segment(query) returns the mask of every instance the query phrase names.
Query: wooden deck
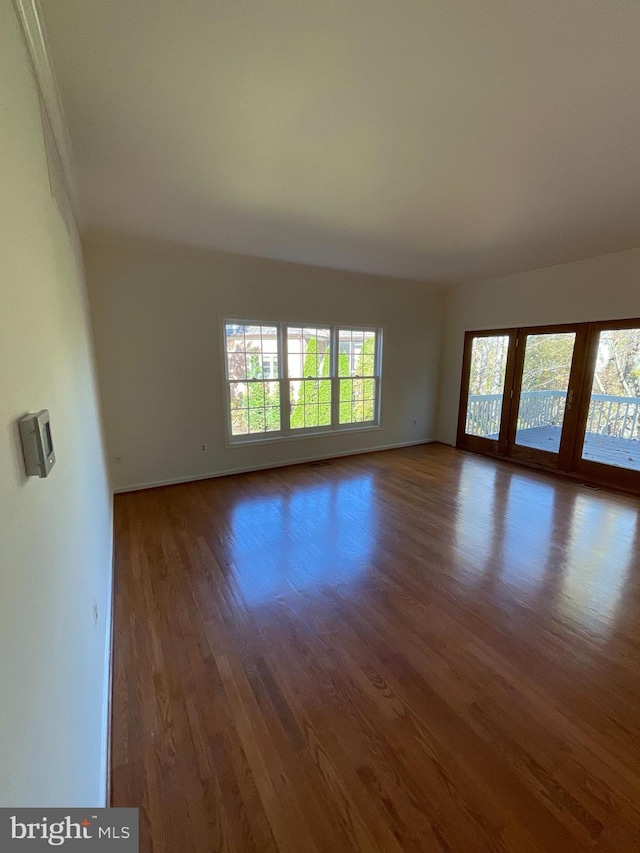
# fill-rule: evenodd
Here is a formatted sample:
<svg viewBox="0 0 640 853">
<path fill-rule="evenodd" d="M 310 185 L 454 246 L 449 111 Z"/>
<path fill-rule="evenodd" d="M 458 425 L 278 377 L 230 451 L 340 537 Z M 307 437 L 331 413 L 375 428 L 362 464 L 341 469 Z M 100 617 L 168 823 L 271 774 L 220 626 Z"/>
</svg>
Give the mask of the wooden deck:
<svg viewBox="0 0 640 853">
<path fill-rule="evenodd" d="M 601 435 L 593 433 L 587 433 L 583 458 L 592 461 L 609 465 L 640 471 L 640 442 L 612 436 Z M 558 452 L 561 428 L 552 426 L 525 429 L 517 431 L 516 438 L 517 444 L 531 448 Z"/>
</svg>

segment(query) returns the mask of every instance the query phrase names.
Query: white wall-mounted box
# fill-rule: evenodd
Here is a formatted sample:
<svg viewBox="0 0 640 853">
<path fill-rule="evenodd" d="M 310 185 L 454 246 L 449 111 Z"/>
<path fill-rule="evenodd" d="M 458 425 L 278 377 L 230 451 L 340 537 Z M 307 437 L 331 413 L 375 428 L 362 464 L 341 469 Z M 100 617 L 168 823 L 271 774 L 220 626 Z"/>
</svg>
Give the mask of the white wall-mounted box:
<svg viewBox="0 0 640 853">
<path fill-rule="evenodd" d="M 29 414 L 20 419 L 19 425 L 26 471 L 29 476 L 38 476 L 43 479 L 48 476 L 55 462 L 55 454 L 52 439 L 49 414 L 48 410 L 42 410 L 36 414 Z"/>
</svg>

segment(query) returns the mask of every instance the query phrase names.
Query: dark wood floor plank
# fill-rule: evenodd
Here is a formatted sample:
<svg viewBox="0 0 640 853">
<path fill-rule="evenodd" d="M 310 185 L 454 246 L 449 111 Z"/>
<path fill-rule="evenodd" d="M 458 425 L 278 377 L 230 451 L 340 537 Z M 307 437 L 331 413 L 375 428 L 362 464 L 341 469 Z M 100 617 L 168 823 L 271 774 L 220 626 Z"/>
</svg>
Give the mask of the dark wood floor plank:
<svg viewBox="0 0 640 853">
<path fill-rule="evenodd" d="M 116 566 L 112 773 L 112 803 L 141 807 L 142 850 L 146 853 L 212 853 L 216 851 L 518 851 L 637 851 L 640 847 L 640 531 L 638 501 L 433 445 L 119 495 L 115 503 Z"/>
</svg>

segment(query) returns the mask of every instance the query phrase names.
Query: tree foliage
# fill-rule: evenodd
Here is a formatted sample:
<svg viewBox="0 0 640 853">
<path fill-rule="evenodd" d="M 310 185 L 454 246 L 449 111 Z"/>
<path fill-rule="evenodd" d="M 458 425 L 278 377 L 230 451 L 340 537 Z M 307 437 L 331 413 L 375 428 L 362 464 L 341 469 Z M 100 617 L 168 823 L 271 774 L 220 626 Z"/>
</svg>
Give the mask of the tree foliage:
<svg viewBox="0 0 640 853">
<path fill-rule="evenodd" d="M 604 330 L 600 336 L 593 392 L 597 394 L 616 396 L 640 397 L 640 329 Z M 575 339 L 573 333 L 550 333 L 552 334 L 529 335 L 527 339 L 522 382 L 522 391 L 553 390 L 567 391 Z M 470 395 L 485 395 L 502 393 L 503 389 L 508 343 L 507 336 L 475 337 L 473 345 L 469 390 Z"/>
<path fill-rule="evenodd" d="M 523 369 L 522 386 L 522 392 L 532 391 L 555 390 L 566 391 L 568 387 L 574 346 L 575 335 L 571 333 L 558 333 L 552 334 L 529 335 L 526 339 L 526 349 Z"/>
<path fill-rule="evenodd" d="M 375 378 L 355 378 L 353 382 L 353 422 L 367 422 L 374 419 Z M 370 336 L 365 339 L 356 364 L 355 372 L 357 377 L 370 377 L 374 374 L 375 336 Z"/>
<path fill-rule="evenodd" d="M 628 329 L 626 330 L 606 330 L 601 333 L 594 379 L 594 393 L 618 396 L 640 397 L 640 329 Z"/>
<path fill-rule="evenodd" d="M 469 390 L 469 395 L 486 395 L 502 393 L 503 391 L 509 338 L 505 336 L 493 336 L 489 337 L 477 337 L 473 341 Z"/>
<path fill-rule="evenodd" d="M 263 367 L 263 354 L 260 344 L 247 334 L 235 341 L 229 339 L 227 356 L 230 382 L 232 429 L 234 435 L 280 430 L 280 382 L 270 377 Z M 290 427 L 294 429 L 331 425 L 332 406 L 331 352 L 329 346 L 320 353 L 317 338 L 311 337 L 307 343 L 301 378 L 291 380 L 289 388 L 291 412 Z M 366 336 L 354 367 L 348 353 L 340 353 L 338 358 L 339 394 L 339 423 L 371 422 L 375 415 L 375 381 L 374 377 L 375 335 Z"/>
<path fill-rule="evenodd" d="M 227 353 L 229 376 L 231 380 L 231 403 L 232 429 L 234 435 L 280 430 L 280 399 L 279 382 L 269 381 L 265 375 L 262 363 L 262 350 L 258 343 L 247 340 L 234 342 L 234 349 Z"/>
<path fill-rule="evenodd" d="M 330 368 L 330 347 L 326 348 L 323 353 L 318 353 L 318 347 L 316 338 L 311 338 L 308 343 L 302 373 L 303 377 L 314 377 L 310 379 L 306 378 L 301 379 L 298 386 L 296 399 L 291 401 L 292 408 L 291 415 L 291 429 L 297 429 L 313 426 L 327 426 L 331 424 L 331 391 Z"/>
<path fill-rule="evenodd" d="M 343 424 L 352 422 L 352 402 L 353 392 L 351 380 L 339 378 L 339 423 Z M 350 365 L 349 354 L 340 352 L 338 360 L 338 371 L 340 377 L 348 377 L 350 374 Z"/>
</svg>

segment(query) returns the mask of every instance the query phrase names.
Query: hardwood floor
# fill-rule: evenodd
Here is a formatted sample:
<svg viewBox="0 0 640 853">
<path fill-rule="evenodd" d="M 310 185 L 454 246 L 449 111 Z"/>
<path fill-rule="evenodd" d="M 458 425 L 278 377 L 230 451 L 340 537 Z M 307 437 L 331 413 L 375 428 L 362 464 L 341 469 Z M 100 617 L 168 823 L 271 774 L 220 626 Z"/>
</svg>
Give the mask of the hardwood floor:
<svg viewBox="0 0 640 853">
<path fill-rule="evenodd" d="M 113 805 L 141 807 L 142 851 L 177 853 L 224 851 L 519 851 L 640 851 L 640 536 L 638 501 L 436 445 L 430 445 L 121 495 L 116 498 L 116 618 L 113 726 Z"/>
</svg>

